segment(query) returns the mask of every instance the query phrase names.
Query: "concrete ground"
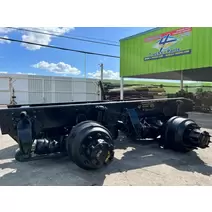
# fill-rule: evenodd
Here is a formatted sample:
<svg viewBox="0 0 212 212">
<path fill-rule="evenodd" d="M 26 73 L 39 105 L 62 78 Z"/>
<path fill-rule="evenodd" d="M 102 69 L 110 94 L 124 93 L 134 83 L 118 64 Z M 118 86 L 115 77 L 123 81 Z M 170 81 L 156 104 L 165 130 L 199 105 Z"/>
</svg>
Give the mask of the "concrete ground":
<svg viewBox="0 0 212 212">
<path fill-rule="evenodd" d="M 7 135 L 0 135 L 0 186 L 17 186 L 26 185 L 53 186 L 57 185 L 64 186 L 99 186 L 103 185 L 116 186 L 128 185 L 129 186 L 155 185 L 159 186 L 166 185 L 212 185 L 212 179 L 210 176 L 212 173 L 212 147 L 204 150 L 199 150 L 191 152 L 188 154 L 180 154 L 167 150 L 159 149 L 158 145 L 153 143 L 149 144 L 136 144 L 126 140 L 122 135 L 116 142 L 116 150 L 114 162 L 104 169 L 96 171 L 85 171 L 79 168 L 67 158 L 57 159 L 48 159 L 21 163 L 14 160 L 14 153 L 17 147 L 16 143 Z M 196 113 L 191 113 L 190 116 L 192 118 L 204 128 L 212 128 L 212 122 L 211 124 L 212 115 Z M 208 131 L 212 134 L 212 130 Z"/>
</svg>

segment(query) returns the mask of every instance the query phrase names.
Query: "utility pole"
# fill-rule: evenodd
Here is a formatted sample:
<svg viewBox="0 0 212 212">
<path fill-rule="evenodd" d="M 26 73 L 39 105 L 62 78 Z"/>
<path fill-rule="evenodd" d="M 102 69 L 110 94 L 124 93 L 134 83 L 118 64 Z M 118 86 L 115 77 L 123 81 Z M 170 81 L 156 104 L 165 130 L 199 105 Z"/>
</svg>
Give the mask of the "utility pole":
<svg viewBox="0 0 212 212">
<path fill-rule="evenodd" d="M 100 66 L 101 80 L 102 84 L 103 82 L 103 71 L 104 67 L 102 62 L 100 65 Z"/>
<path fill-rule="evenodd" d="M 84 77 L 86 80 L 86 74 L 87 76 L 86 69 L 86 52 L 84 55 Z"/>
<path fill-rule="evenodd" d="M 104 92 L 103 79 L 103 71 L 104 67 L 102 62 L 100 65 L 99 63 L 100 67 L 100 82 L 99 82 L 101 93 L 101 100 L 105 99 L 104 98 Z"/>
</svg>

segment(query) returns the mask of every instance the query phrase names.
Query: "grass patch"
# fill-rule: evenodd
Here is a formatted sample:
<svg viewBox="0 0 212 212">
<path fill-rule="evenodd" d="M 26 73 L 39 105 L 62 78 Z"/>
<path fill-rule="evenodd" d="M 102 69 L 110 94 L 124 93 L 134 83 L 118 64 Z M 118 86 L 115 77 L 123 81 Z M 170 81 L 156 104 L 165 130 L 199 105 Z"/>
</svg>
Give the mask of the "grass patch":
<svg viewBox="0 0 212 212">
<path fill-rule="evenodd" d="M 176 93 L 180 88 L 180 83 L 174 82 L 163 82 L 147 81 L 125 80 L 124 83 L 126 85 L 142 85 L 146 86 L 151 85 L 160 86 L 158 85 L 163 85 L 167 93 Z M 196 92 L 197 88 L 200 87 L 198 88 L 205 86 L 210 86 L 206 88 L 203 90 L 212 91 L 212 83 L 210 82 L 202 82 L 200 83 L 184 83 L 184 86 L 187 86 L 189 92 Z M 105 78 L 104 82 L 109 83 L 111 83 L 115 85 L 115 86 L 119 86 L 120 85 L 120 81 L 118 80 L 106 80 Z"/>
</svg>

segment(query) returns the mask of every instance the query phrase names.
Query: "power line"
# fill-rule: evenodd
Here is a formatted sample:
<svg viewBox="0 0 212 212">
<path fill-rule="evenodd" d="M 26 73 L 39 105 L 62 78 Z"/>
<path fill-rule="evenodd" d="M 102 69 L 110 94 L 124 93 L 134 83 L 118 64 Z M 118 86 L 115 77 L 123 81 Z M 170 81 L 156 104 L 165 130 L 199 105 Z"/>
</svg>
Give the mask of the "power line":
<svg viewBox="0 0 212 212">
<path fill-rule="evenodd" d="M 113 44 L 117 44 L 117 46 L 119 42 L 110 40 L 97 38 L 84 36 L 74 34 L 74 37 L 84 38 L 92 40 L 101 41 L 108 42 Z"/>
<path fill-rule="evenodd" d="M 107 41 L 107 43 L 105 42 L 96 41 L 84 39 L 74 37 L 62 35 L 59 35 L 54 33 L 50 33 L 50 31 L 48 32 L 44 32 L 28 29 L 20 28 L 10 27 L 6 27 L 8 28 L 17 30 L 22 31 L 24 31 L 36 33 L 48 35 L 58 37 L 69 39 L 72 39 L 81 41 L 94 43 L 113 46 L 119 47 L 119 45 L 117 44 L 108 43 Z"/>
<path fill-rule="evenodd" d="M 90 52 L 79 50 L 72 49 L 61 47 L 49 45 L 35 43 L 33 42 L 24 41 L 16 39 L 8 38 L 4 37 L 0 37 L 0 40 L 6 40 L 14 42 L 23 43 L 33 45 L 45 47 L 55 49 L 67 51 L 70 51 L 80 53 L 94 55 L 103 56 L 105 57 L 120 58 L 119 56 L 110 55 L 101 53 Z"/>
<path fill-rule="evenodd" d="M 22 31 L 37 33 L 42 34 L 53 36 L 58 37 L 69 39 L 77 40 L 87 42 L 93 43 L 106 45 L 119 47 L 119 45 L 117 44 L 108 43 L 104 42 L 96 41 L 84 39 L 74 37 L 62 35 L 58 35 L 53 33 L 45 32 L 38 31 L 29 29 L 20 28 L 10 27 L 6 27 L 8 28 L 17 30 Z"/>
<path fill-rule="evenodd" d="M 92 40 L 103 41 L 105 41 L 109 43 L 114 44 L 116 43 L 118 45 L 119 42 L 110 40 L 96 38 L 84 36 L 78 35 L 74 35 L 76 36 L 72 36 L 72 38 L 78 38 L 76 37 L 84 38 Z M 26 31 L 30 29 L 21 28 L 9 27 L 5 27 L 7 28 L 19 30 L 24 31 Z M 44 30 L 48 33 L 50 33 L 54 34 L 56 33 L 50 30 Z M 36 31 L 39 33 L 41 33 L 41 31 Z M 70 36 L 66 36 L 64 37 L 68 37 Z M 39 28 L 34 28 L 37 29 Z"/>
<path fill-rule="evenodd" d="M 83 38 L 84 38 L 92 40 L 101 41 L 105 41 L 109 43 L 119 44 L 118 43 L 120 42 L 109 40 L 103 39 L 90 37 L 78 35 L 75 34 L 75 35 L 71 37 L 75 37 L 78 38 L 76 37 Z M 45 31 L 51 33 L 55 33 L 53 31 L 49 30 L 45 30 Z M 34 28 L 37 29 L 39 28 Z"/>
</svg>

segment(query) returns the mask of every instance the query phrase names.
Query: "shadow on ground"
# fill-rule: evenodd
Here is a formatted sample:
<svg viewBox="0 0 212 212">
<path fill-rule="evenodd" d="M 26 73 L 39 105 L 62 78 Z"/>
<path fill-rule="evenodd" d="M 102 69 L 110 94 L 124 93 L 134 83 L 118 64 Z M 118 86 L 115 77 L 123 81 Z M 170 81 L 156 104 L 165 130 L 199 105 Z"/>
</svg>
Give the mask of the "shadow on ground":
<svg viewBox="0 0 212 212">
<path fill-rule="evenodd" d="M 208 176 L 212 175 L 212 168 L 206 164 L 200 159 L 195 151 L 185 154 L 175 153 L 168 150 L 159 149 L 158 145 L 153 142 L 149 145 L 135 143 L 127 141 L 122 136 L 116 143 L 117 155 L 112 164 L 102 170 L 92 171 L 86 171 L 79 168 L 67 158 L 62 158 L 48 159 L 26 162 L 22 163 L 18 162 L 13 159 L 17 145 L 15 145 L 6 149 L 0 150 L 0 162 L 0 170 L 2 169 L 3 173 L 0 177 L 0 186 L 24 186 L 29 185 L 50 186 L 54 186 L 58 185 L 63 186 L 100 186 L 104 184 L 106 176 L 116 173 L 123 173 L 130 170 L 143 169 L 162 164 L 167 165 L 181 171 L 194 173 L 195 172 Z"/>
<path fill-rule="evenodd" d="M 212 129 L 212 123 L 211 121 L 212 117 L 212 113 L 203 113 L 193 112 L 189 112 L 191 113 L 187 113 L 189 114 L 189 118 L 193 119 L 198 124 L 203 128 Z"/>
</svg>

